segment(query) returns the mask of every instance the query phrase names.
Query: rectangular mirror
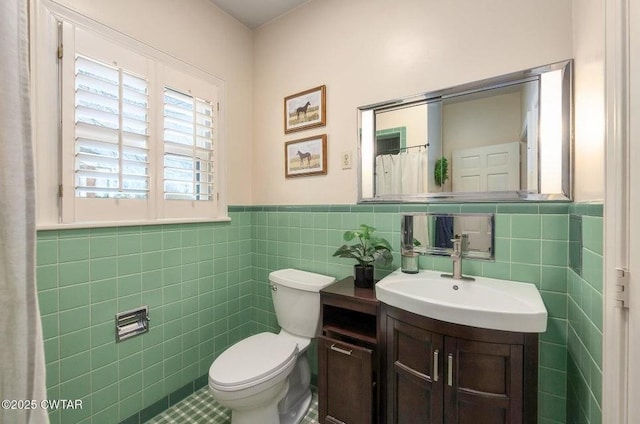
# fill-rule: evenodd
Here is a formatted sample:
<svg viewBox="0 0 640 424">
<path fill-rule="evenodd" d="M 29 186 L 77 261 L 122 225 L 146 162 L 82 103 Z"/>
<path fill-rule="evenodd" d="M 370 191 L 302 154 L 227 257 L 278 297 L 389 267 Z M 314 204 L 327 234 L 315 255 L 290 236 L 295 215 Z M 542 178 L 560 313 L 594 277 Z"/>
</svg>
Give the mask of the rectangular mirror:
<svg viewBox="0 0 640 424">
<path fill-rule="evenodd" d="M 359 108 L 359 202 L 420 202 L 453 201 L 571 200 L 572 92 L 572 61 L 566 61 L 447 89 L 380 103 Z"/>
<path fill-rule="evenodd" d="M 442 214 L 420 213 L 401 213 L 401 251 L 403 255 L 414 253 L 426 255 L 451 256 L 453 246 L 452 239 L 457 236 L 463 238 L 462 251 L 462 257 L 470 259 L 495 260 L 494 232 L 495 221 L 494 214 Z"/>
</svg>

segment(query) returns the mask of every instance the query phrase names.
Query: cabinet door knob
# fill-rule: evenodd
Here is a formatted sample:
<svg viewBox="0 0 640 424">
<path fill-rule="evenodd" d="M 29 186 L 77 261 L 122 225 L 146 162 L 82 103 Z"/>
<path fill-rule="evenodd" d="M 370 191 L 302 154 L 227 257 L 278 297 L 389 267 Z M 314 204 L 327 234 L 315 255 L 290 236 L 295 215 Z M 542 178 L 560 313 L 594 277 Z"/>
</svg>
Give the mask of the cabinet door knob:
<svg viewBox="0 0 640 424">
<path fill-rule="evenodd" d="M 437 348 L 433 353 L 433 381 L 436 382 L 439 380 L 439 374 L 438 369 L 439 361 L 438 356 L 439 358 L 439 351 Z"/>
<path fill-rule="evenodd" d="M 453 354 L 451 353 L 449 353 L 448 358 L 448 385 L 451 386 L 452 386 L 453 374 Z"/>
<path fill-rule="evenodd" d="M 332 344 L 330 348 L 334 351 L 347 355 L 351 355 L 353 351 L 354 350 L 350 350 L 344 349 L 335 345 L 336 344 Z"/>
</svg>

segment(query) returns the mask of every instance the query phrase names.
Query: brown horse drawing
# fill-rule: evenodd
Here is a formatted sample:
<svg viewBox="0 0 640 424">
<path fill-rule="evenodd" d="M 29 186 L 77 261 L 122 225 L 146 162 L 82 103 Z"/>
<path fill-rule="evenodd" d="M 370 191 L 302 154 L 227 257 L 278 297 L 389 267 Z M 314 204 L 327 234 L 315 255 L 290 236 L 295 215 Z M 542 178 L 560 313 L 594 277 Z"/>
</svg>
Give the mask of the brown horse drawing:
<svg viewBox="0 0 640 424">
<path fill-rule="evenodd" d="M 309 106 L 311 105 L 309 101 L 303 106 L 299 107 L 298 107 L 296 111 L 297 115 L 297 119 L 299 119 L 299 115 L 302 113 L 303 113 L 305 118 L 306 118 L 306 114 Z"/>
<path fill-rule="evenodd" d="M 298 157 L 299 156 L 301 164 L 302 167 L 303 163 L 303 160 L 306 158 L 308 162 L 308 166 L 310 166 L 311 157 L 311 153 L 307 152 L 303 153 L 298 150 L 297 153 Z"/>
</svg>

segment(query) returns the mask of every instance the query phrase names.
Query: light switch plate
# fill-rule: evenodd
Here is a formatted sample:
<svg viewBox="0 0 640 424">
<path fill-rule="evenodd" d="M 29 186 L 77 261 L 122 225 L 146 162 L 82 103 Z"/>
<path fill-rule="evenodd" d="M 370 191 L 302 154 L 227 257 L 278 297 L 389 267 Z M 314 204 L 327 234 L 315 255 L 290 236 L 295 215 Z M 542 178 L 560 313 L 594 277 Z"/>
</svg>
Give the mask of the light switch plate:
<svg viewBox="0 0 640 424">
<path fill-rule="evenodd" d="M 351 169 L 352 167 L 352 152 L 350 151 L 343 151 L 341 157 L 342 169 Z"/>
</svg>

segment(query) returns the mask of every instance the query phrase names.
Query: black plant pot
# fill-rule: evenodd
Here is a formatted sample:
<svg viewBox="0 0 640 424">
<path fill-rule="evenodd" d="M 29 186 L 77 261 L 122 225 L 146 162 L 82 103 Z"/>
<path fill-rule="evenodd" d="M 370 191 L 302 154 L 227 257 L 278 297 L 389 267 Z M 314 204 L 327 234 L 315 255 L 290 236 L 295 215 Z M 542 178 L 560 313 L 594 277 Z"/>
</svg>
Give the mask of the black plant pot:
<svg viewBox="0 0 640 424">
<path fill-rule="evenodd" d="M 354 271 L 355 287 L 362 288 L 372 288 L 374 281 L 374 266 L 370 265 L 365 266 L 358 264 L 354 266 Z"/>
</svg>

